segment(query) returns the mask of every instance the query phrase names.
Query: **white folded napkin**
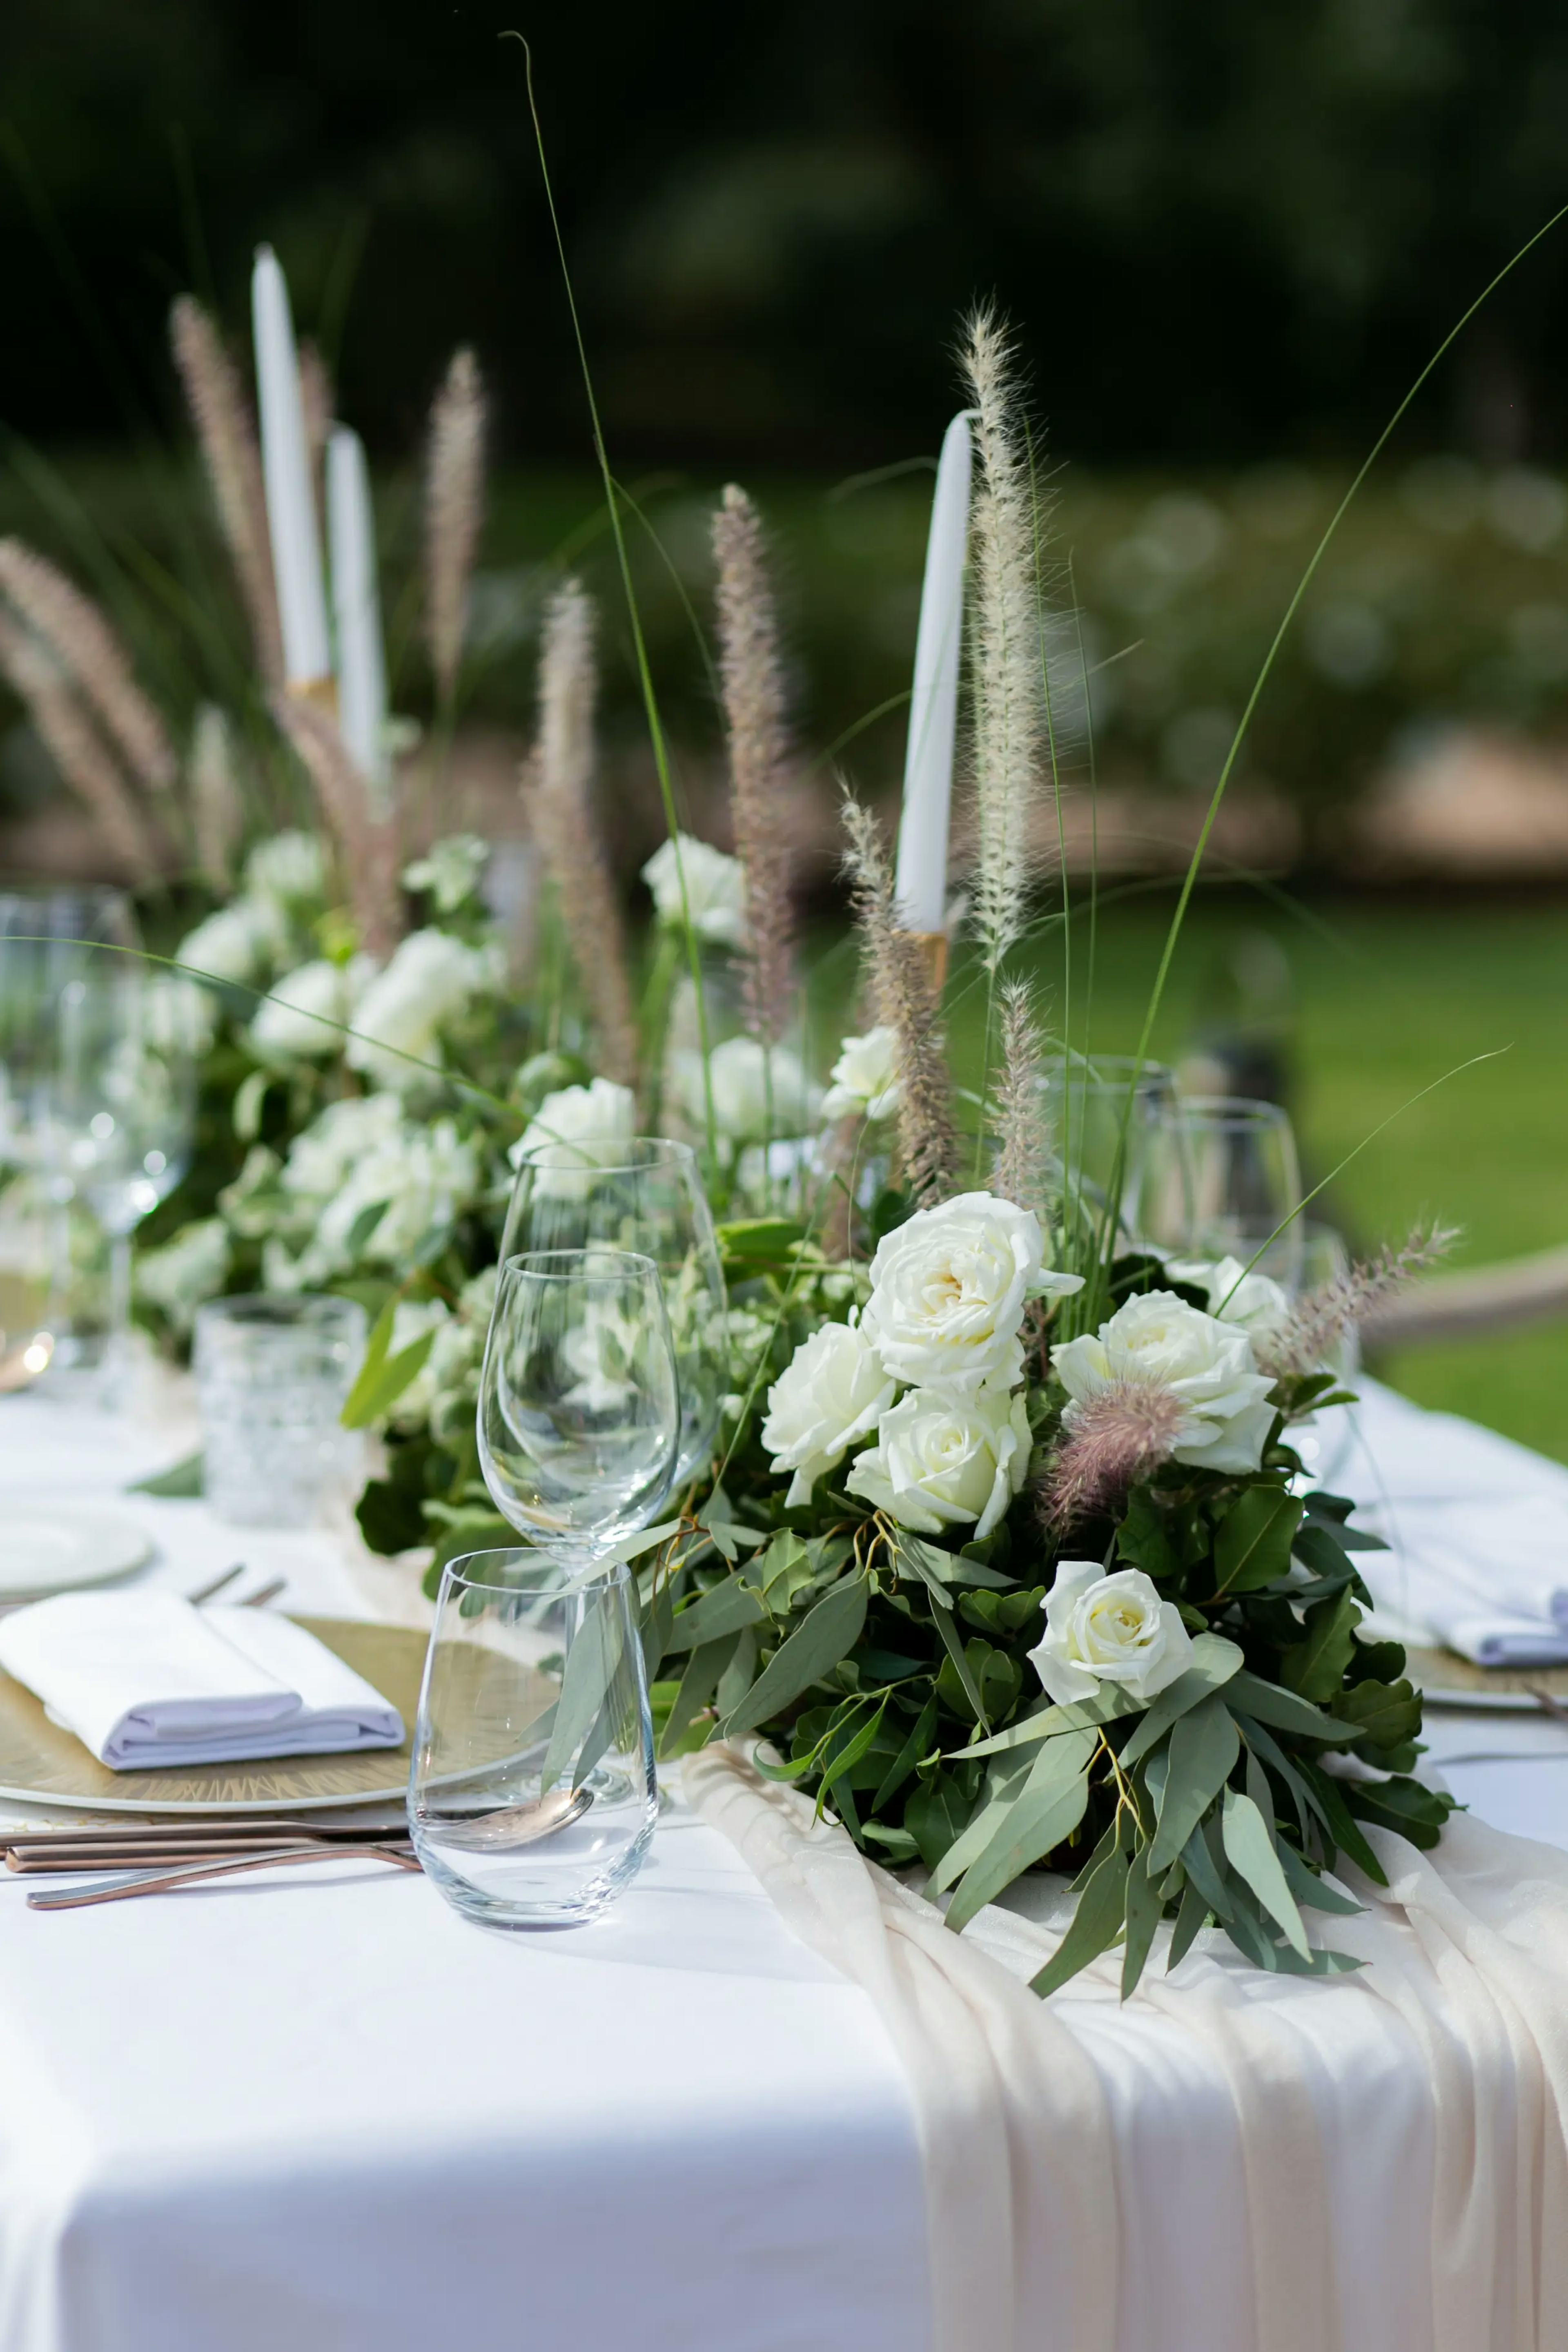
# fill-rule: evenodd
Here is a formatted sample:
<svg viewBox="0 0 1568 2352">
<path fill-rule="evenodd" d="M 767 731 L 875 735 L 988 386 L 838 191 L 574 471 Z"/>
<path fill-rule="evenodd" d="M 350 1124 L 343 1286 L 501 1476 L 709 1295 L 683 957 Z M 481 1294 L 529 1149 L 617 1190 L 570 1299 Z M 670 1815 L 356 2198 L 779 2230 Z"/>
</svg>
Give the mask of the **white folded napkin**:
<svg viewBox="0 0 1568 2352">
<path fill-rule="evenodd" d="M 396 1709 L 307 1630 L 282 1616 L 243 1607 L 197 1608 L 175 1595 L 142 1591 L 64 1594 L 28 1606 L 0 1621 L 0 1666 L 43 1698 L 50 1717 L 73 1732 L 106 1766 L 118 1770 L 392 1747 L 402 1744 L 405 1729 Z"/>
<path fill-rule="evenodd" d="M 1568 1663 L 1568 1472 L 1497 1434 L 1452 1415 L 1428 1413 L 1375 1383 L 1363 1381 L 1361 1404 L 1352 1412 L 1355 1442 L 1340 1449 L 1331 1484 L 1357 1501 L 1356 1522 L 1385 1538 L 1391 1549 L 1355 1555 L 1381 1617 L 1403 1625 L 1407 1639 L 1436 1639 L 1481 1665 L 1532 1667 Z"/>
</svg>

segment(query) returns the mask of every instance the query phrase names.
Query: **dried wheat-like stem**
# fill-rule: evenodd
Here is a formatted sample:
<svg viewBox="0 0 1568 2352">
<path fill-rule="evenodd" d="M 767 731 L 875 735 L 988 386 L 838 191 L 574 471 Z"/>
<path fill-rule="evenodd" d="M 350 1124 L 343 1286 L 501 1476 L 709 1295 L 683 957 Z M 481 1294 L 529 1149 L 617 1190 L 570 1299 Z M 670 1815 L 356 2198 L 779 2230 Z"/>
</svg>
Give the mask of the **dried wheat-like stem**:
<svg viewBox="0 0 1568 2352">
<path fill-rule="evenodd" d="M 1187 1414 L 1181 1400 L 1168 1388 L 1151 1382 L 1124 1380 L 1113 1384 L 1092 1398 L 1068 1407 L 1063 1438 L 1038 1494 L 1038 1512 L 1042 1528 L 1057 1541 L 1079 1520 L 1115 1511 L 1132 1486 L 1167 1459 L 1182 1434 Z"/>
<path fill-rule="evenodd" d="M 845 859 L 862 936 L 862 950 L 876 1020 L 897 1034 L 900 1090 L 898 1129 L 904 1175 L 916 1197 L 926 1203 L 940 1199 L 951 1185 L 958 1150 L 952 1118 L 950 1083 L 937 1023 L 937 1010 L 920 940 L 899 928 L 891 866 L 875 817 L 852 798 L 846 798 L 842 816 L 849 841 Z"/>
<path fill-rule="evenodd" d="M 784 688 L 777 623 L 760 520 L 747 495 L 734 484 L 727 486 L 712 528 L 718 574 L 717 614 L 721 683 L 728 739 L 735 842 L 745 877 L 746 919 L 745 1003 L 747 1027 L 762 1043 L 777 1043 L 788 1027 L 793 993 L 788 854 L 782 820 L 788 759 Z"/>
<path fill-rule="evenodd" d="M 1015 980 L 1005 984 L 1001 1001 L 1003 1069 L 998 1101 L 998 1157 L 990 1189 L 1022 1208 L 1041 1211 L 1045 1199 L 1050 1142 L 1044 1108 L 1043 1065 L 1029 984 Z"/>
<path fill-rule="evenodd" d="M 340 866 L 362 944 L 379 957 L 390 953 L 405 928 L 398 877 L 401 863 L 395 818 L 379 818 L 372 807 L 367 781 L 348 754 L 336 724 L 329 715 L 299 697 L 280 690 L 271 697 L 272 714 L 309 776 L 323 815 L 338 846 Z"/>
<path fill-rule="evenodd" d="M 172 786 L 178 770 L 175 755 L 160 714 L 136 682 L 124 645 L 99 607 L 47 560 L 16 538 L 0 540 L 0 587 L 23 622 L 47 645 L 62 669 L 70 676 L 141 782 L 156 792 Z"/>
<path fill-rule="evenodd" d="M 1287 1320 L 1254 1342 L 1261 1368 L 1278 1376 L 1303 1376 L 1322 1370 L 1342 1340 L 1358 1324 L 1374 1314 L 1416 1275 L 1430 1268 L 1448 1253 L 1458 1237 L 1458 1229 L 1437 1225 L 1415 1228 L 1402 1245 L 1384 1248 L 1371 1260 L 1355 1264 L 1298 1300 Z"/>
<path fill-rule="evenodd" d="M 187 771 L 196 866 L 215 892 L 225 896 L 233 885 L 235 857 L 244 832 L 244 799 L 227 717 L 219 706 L 205 702 L 196 715 Z"/>
<path fill-rule="evenodd" d="M 426 629 L 432 662 L 442 701 L 450 703 L 455 691 L 465 634 L 467 593 L 482 520 L 486 396 L 476 357 L 470 349 L 455 352 L 433 405 L 430 426 L 426 498 Z"/>
<path fill-rule="evenodd" d="M 319 345 L 308 337 L 298 343 L 298 362 L 301 404 L 316 514 L 319 517 L 326 514 L 326 453 L 333 422 L 336 396 L 331 373 Z"/>
<path fill-rule="evenodd" d="M 192 296 L 178 298 L 171 313 L 172 343 L 218 516 L 248 617 L 257 667 L 266 686 L 281 685 L 284 676 L 281 636 L 260 458 L 256 430 L 239 376 L 209 315 Z"/>
<path fill-rule="evenodd" d="M 975 442 L 980 468 L 969 526 L 973 587 L 970 647 L 974 704 L 973 748 L 977 827 L 977 926 L 988 970 L 994 973 L 1022 928 L 1030 874 L 1030 817 L 1040 777 L 1043 716 L 1034 540 L 1034 498 L 1019 426 L 1010 341 L 993 310 L 984 307 L 971 318 L 962 364 L 976 414 Z"/>
<path fill-rule="evenodd" d="M 529 779 L 533 826 L 557 896 L 575 965 L 599 1035 L 604 1075 L 632 1086 L 637 1077 L 638 1038 L 620 909 L 591 808 L 597 686 L 593 604 L 576 581 L 567 583 L 551 600 L 545 615 L 539 677 L 539 730 Z"/>
<path fill-rule="evenodd" d="M 152 828 L 111 751 L 50 655 L 10 623 L 0 619 L 0 669 L 24 703 L 36 730 L 62 777 L 89 809 L 114 858 L 140 885 L 157 880 L 161 862 Z"/>
</svg>

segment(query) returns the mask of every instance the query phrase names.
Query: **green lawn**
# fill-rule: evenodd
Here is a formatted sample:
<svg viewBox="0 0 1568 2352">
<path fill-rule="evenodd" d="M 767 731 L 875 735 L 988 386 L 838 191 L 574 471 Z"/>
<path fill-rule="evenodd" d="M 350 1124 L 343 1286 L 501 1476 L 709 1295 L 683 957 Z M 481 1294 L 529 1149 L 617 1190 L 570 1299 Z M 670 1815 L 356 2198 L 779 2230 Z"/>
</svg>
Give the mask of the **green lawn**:
<svg viewBox="0 0 1568 2352">
<path fill-rule="evenodd" d="M 1418 1215 L 1436 1213 L 1465 1228 L 1453 1264 L 1478 1264 L 1568 1241 L 1568 908 L 1543 905 L 1438 909 L 1363 902 L 1293 908 L 1225 896 L 1202 899 L 1188 917 L 1154 1045 L 1169 1060 L 1192 1047 L 1220 992 L 1219 977 L 1240 964 L 1283 1001 L 1304 1178 L 1315 1184 L 1360 1144 L 1364 1146 L 1314 1207 L 1361 1247 L 1402 1235 Z M 1379 1373 L 1421 1402 L 1459 1411 L 1568 1462 L 1568 1320 L 1510 1336 L 1406 1350 L 1377 1364 Z M 1172 903 L 1166 898 L 1101 913 L 1090 1034 L 1103 1052 L 1134 1045 Z M 1059 1024 L 1068 991 L 1059 929 L 1037 957 L 1046 1002 Z M 1075 923 L 1072 1030 L 1082 1043 L 1086 952 L 1085 927 Z M 1410 1098 L 1470 1056 L 1499 1054 L 1405 1108 Z M 954 1043 L 961 1058 L 974 1034 L 967 1003 L 954 1016 Z"/>
</svg>

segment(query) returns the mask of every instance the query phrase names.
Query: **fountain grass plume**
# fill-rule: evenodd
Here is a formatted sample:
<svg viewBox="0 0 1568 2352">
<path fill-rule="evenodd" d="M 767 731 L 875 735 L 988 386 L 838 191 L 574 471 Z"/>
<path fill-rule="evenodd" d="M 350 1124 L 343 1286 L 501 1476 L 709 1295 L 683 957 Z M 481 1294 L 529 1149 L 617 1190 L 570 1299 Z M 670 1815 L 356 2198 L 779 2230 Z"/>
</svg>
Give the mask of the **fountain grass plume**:
<svg viewBox="0 0 1568 2352">
<path fill-rule="evenodd" d="M 619 905 L 592 812 L 597 679 L 594 605 L 580 583 L 570 580 L 551 597 L 544 620 L 539 677 L 539 730 L 530 770 L 532 823 L 555 888 L 559 914 L 599 1037 L 605 1074 L 622 1084 L 635 1085 L 638 1073 L 638 1033 Z"/>
<path fill-rule="evenodd" d="M 187 782 L 196 867 L 218 897 L 225 897 L 234 885 L 235 858 L 245 830 L 245 802 L 227 716 L 218 704 L 203 703 L 196 715 L 187 768 Z"/>
<path fill-rule="evenodd" d="M 454 698 L 465 635 L 468 591 L 483 517 L 483 478 L 486 405 L 484 385 L 474 352 L 462 347 L 453 356 L 432 407 L 427 462 L 425 533 L 427 640 L 440 698 L 448 709 Z"/>
<path fill-rule="evenodd" d="M 373 807 L 369 782 L 345 749 L 336 720 L 304 698 L 279 689 L 269 698 L 272 716 L 310 778 L 320 811 L 338 847 L 341 875 L 363 947 L 383 958 L 394 948 L 406 928 L 399 876 L 401 862 L 395 817 L 379 818 Z"/>
<path fill-rule="evenodd" d="M 21 629 L 0 617 L 0 669 L 25 705 L 37 732 L 64 780 L 89 810 L 111 855 L 140 887 L 158 881 L 162 862 L 153 829 L 113 754 L 51 655 Z"/>
<path fill-rule="evenodd" d="M 1024 925 L 1030 862 L 1030 816 L 1040 777 L 1044 719 L 1037 593 L 1037 499 L 1021 425 L 1010 339 L 992 308 L 977 309 L 968 322 L 962 364 L 975 414 L 975 446 L 979 466 L 970 520 L 972 742 L 977 842 L 974 917 L 987 970 L 993 976 Z"/>
<path fill-rule="evenodd" d="M 1418 1275 L 1444 1259 L 1458 1237 L 1458 1230 L 1436 1223 L 1415 1228 L 1401 1245 L 1384 1247 L 1373 1259 L 1355 1263 L 1301 1297 L 1276 1330 L 1263 1335 L 1254 1343 L 1262 1368 L 1278 1376 L 1303 1376 L 1319 1369 L 1358 1325 L 1373 1317 Z"/>
<path fill-rule="evenodd" d="M 789 1024 L 793 992 L 788 855 L 781 818 L 788 758 L 782 670 L 762 526 L 754 505 L 741 488 L 727 485 L 713 521 L 713 543 L 717 570 L 717 619 L 720 678 L 728 740 L 735 843 L 745 877 L 746 928 L 744 982 L 747 1026 L 765 1045 L 778 1042 Z"/>
<path fill-rule="evenodd" d="M 998 1159 L 989 1189 L 1023 1209 L 1041 1211 L 1045 1202 L 1050 1156 L 1040 1043 L 1029 984 L 1019 980 L 1005 983 L 1001 995 L 1002 1069 L 997 1101 Z"/>
<path fill-rule="evenodd" d="M 42 641 L 91 709 L 133 774 L 148 789 L 161 793 L 172 786 L 177 773 L 176 757 L 162 716 L 136 682 L 126 648 L 99 607 L 49 562 L 17 538 L 0 539 L 0 588 L 23 623 Z"/>
<path fill-rule="evenodd" d="M 172 349 L 217 513 L 249 622 L 256 663 L 265 686 L 281 686 L 284 675 L 281 636 L 260 457 L 256 429 L 240 378 L 212 320 L 192 295 L 182 295 L 170 312 Z"/>
<path fill-rule="evenodd" d="M 1038 1492 L 1038 1517 L 1047 1536 L 1059 1542 L 1078 1521 L 1117 1512 L 1132 1486 L 1166 1461 L 1179 1440 L 1187 1417 L 1184 1402 L 1168 1388 L 1152 1381 L 1122 1379 L 1092 1399 L 1067 1408 L 1063 1438 Z"/>
<path fill-rule="evenodd" d="M 894 1030 L 898 1042 L 899 1099 L 897 1123 L 904 1179 L 918 1201 L 929 1205 L 951 1189 L 957 1157 L 949 1076 L 921 941 L 899 927 L 891 866 L 875 816 L 848 795 L 842 812 L 848 844 L 845 856 L 875 1020 Z"/>
</svg>

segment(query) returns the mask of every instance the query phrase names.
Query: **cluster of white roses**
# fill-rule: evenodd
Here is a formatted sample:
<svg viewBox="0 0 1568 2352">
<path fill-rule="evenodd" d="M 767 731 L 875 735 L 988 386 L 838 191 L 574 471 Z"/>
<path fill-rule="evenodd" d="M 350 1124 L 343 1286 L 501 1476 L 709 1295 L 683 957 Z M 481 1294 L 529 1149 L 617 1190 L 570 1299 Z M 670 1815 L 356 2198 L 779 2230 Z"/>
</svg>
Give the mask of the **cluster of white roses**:
<svg viewBox="0 0 1568 2352">
<path fill-rule="evenodd" d="M 761 1439 L 779 1469 L 792 1472 L 788 1506 L 808 1503 L 816 1481 L 854 1453 L 843 1485 L 915 1534 L 971 1525 L 982 1538 L 997 1526 L 1027 1477 L 1032 1440 L 1023 1389 L 1022 1321 L 1028 1301 L 1079 1289 L 1081 1277 L 1049 1270 L 1038 1218 L 986 1192 L 970 1192 L 916 1214 L 882 1243 L 872 1263 L 870 1299 L 862 1314 L 823 1325 L 802 1343 L 771 1391 Z M 1133 1297 L 1096 1331 L 1057 1345 L 1051 1362 L 1068 1397 L 1063 1423 L 1072 1432 L 1098 1396 L 1129 1385 L 1155 1386 L 1180 1407 L 1171 1454 L 1180 1462 L 1235 1475 L 1257 1469 L 1274 1418 L 1270 1378 L 1259 1369 L 1252 1346 L 1288 1309 L 1280 1287 L 1231 1261 L 1171 1268 L 1174 1277 L 1206 1291 L 1210 1313 L 1166 1290 Z M 1054 1702 L 1084 1701 L 1111 1681 L 1145 1705 L 1190 1663 L 1192 1645 L 1179 1613 L 1143 1571 L 1064 1559 L 1057 1563 L 1042 1641 L 1030 1655 Z"/>
<path fill-rule="evenodd" d="M 982 1191 L 919 1212 L 881 1243 L 871 1265 L 871 1296 L 863 1313 L 843 1323 L 827 1323 L 804 1342 L 770 1392 L 761 1440 L 779 1468 L 792 1471 L 789 1506 L 808 1502 L 815 1482 L 859 1446 L 846 1486 L 914 1532 L 935 1534 L 951 1526 L 973 1525 L 983 1538 L 997 1525 L 1027 1476 L 1031 1437 L 1021 1391 L 1023 1316 L 1030 1300 L 1075 1291 L 1082 1278 L 1050 1270 L 1039 1218 Z"/>
</svg>

